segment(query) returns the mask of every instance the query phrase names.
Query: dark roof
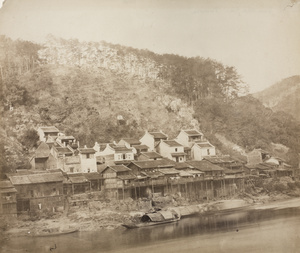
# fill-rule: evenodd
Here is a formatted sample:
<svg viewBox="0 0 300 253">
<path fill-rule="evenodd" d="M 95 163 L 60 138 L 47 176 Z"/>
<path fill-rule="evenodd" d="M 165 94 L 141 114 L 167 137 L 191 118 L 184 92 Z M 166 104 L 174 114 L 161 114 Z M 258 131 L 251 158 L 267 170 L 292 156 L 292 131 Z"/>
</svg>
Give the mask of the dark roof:
<svg viewBox="0 0 300 253">
<path fill-rule="evenodd" d="M 83 173 L 70 173 L 70 174 L 68 173 L 67 175 L 70 182 L 73 183 L 83 183 L 88 182 L 87 178 L 85 177 Z"/>
<path fill-rule="evenodd" d="M 242 164 L 241 162 L 236 160 L 232 158 L 228 155 L 223 155 L 225 156 L 210 156 L 204 157 L 204 160 L 206 160 L 210 162 L 215 164 L 226 163 L 232 163 L 231 167 L 232 166 L 241 166 Z"/>
<path fill-rule="evenodd" d="M 135 145 L 131 146 L 138 150 L 140 150 L 144 149 L 148 150 L 150 148 L 146 145 L 142 145 L 144 144 L 140 145 Z"/>
<path fill-rule="evenodd" d="M 64 140 L 75 140 L 75 137 L 71 136 L 66 136 L 62 135 L 64 136 L 58 136 L 57 139 Z"/>
<path fill-rule="evenodd" d="M 202 171 L 224 171 L 224 169 L 217 165 L 211 163 L 208 161 L 202 160 L 200 161 L 187 161 L 187 163 L 194 167 L 196 169 Z"/>
<path fill-rule="evenodd" d="M 197 146 L 205 148 L 208 147 L 215 147 L 213 145 L 208 142 L 204 142 L 198 141 L 200 142 L 195 142 L 195 145 L 199 145 Z"/>
<path fill-rule="evenodd" d="M 103 178 L 101 174 L 97 172 L 91 172 L 89 173 L 84 173 L 85 178 L 90 179 L 88 180 L 93 180 L 94 178 L 94 180 Z"/>
<path fill-rule="evenodd" d="M 40 127 L 41 130 L 44 130 L 42 131 L 46 133 L 49 132 L 59 132 L 59 130 L 54 126 L 51 126 L 47 127 Z"/>
<path fill-rule="evenodd" d="M 108 167 L 112 169 L 116 172 L 120 172 L 131 171 L 131 169 L 123 165 L 112 165 L 107 167 L 108 169 Z"/>
<path fill-rule="evenodd" d="M 167 168 L 169 169 L 159 169 L 158 171 L 165 175 L 169 175 L 178 174 L 180 173 L 180 171 L 172 168 Z"/>
<path fill-rule="evenodd" d="M 171 156 L 174 157 L 180 156 L 184 156 L 187 154 L 183 152 L 178 152 L 176 153 L 171 153 Z"/>
<path fill-rule="evenodd" d="M 189 136 L 199 136 L 204 135 L 202 133 L 196 130 L 181 130 L 183 131 Z"/>
<path fill-rule="evenodd" d="M 133 164 L 142 169 L 158 168 L 167 167 L 173 167 L 175 166 L 175 162 L 168 159 L 162 159 L 160 160 L 154 160 L 136 161 L 132 161 L 131 164 Z"/>
<path fill-rule="evenodd" d="M 126 142 L 131 145 L 140 145 L 141 143 L 138 139 L 130 138 L 122 138 L 124 139 L 120 139 Z"/>
<path fill-rule="evenodd" d="M 62 173 L 58 172 L 54 172 L 56 173 L 50 173 L 36 174 L 32 174 L 17 176 L 10 176 L 9 178 L 13 185 L 33 184 L 40 183 L 52 182 L 56 182 L 63 181 L 63 177 Z"/>
<path fill-rule="evenodd" d="M 85 154 L 93 154 L 97 152 L 92 148 L 80 148 L 78 149 L 80 153 Z"/>
<path fill-rule="evenodd" d="M 175 169 L 176 169 L 180 170 L 190 168 L 188 169 L 194 168 L 192 166 L 185 162 L 179 162 L 181 163 L 176 163 L 175 165 Z"/>
<path fill-rule="evenodd" d="M 17 191 L 9 180 L 4 180 L 6 181 L 0 181 L 0 192 L 5 193 L 17 192 Z"/>
<path fill-rule="evenodd" d="M 149 159 L 162 158 L 162 156 L 158 153 L 153 151 L 151 152 L 141 152 L 140 155 L 143 155 L 149 158 Z"/>
<path fill-rule="evenodd" d="M 55 148 L 58 152 L 60 154 L 73 154 L 73 152 L 67 147 L 55 147 Z"/>
<path fill-rule="evenodd" d="M 116 151 L 114 152 L 121 153 L 128 152 L 132 152 L 132 149 L 130 149 L 125 146 L 113 146 L 112 148 Z"/>
<path fill-rule="evenodd" d="M 148 177 L 153 178 L 151 179 L 162 177 L 165 175 L 158 171 L 153 172 L 149 171 L 145 171 L 147 172 L 142 172 L 142 174 L 146 175 Z"/>
<path fill-rule="evenodd" d="M 130 175 L 121 175 L 117 176 L 119 179 L 124 180 L 131 180 L 136 178 L 137 177 L 132 174 L 128 174 Z"/>
<path fill-rule="evenodd" d="M 242 170 L 234 170 L 225 168 L 224 171 L 225 174 L 237 174 L 245 172 Z"/>
<path fill-rule="evenodd" d="M 153 135 L 154 139 L 166 139 L 169 137 L 167 135 L 161 132 L 149 132 L 149 134 Z"/>
<path fill-rule="evenodd" d="M 179 147 L 183 146 L 176 141 L 174 140 L 164 140 L 163 142 L 167 144 L 167 145 L 171 147 L 174 147 L 181 146 Z"/>
</svg>

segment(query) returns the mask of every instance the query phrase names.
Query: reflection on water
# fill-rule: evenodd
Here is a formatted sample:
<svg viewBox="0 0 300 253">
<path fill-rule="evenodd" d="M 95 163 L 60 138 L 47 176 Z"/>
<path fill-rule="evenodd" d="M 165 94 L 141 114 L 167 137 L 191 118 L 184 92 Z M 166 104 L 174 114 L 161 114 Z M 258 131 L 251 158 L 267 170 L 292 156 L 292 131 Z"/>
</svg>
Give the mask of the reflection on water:
<svg viewBox="0 0 300 253">
<path fill-rule="evenodd" d="M 239 238 L 239 243 L 235 246 L 242 252 L 249 251 L 248 239 L 258 240 L 260 236 L 265 237 L 266 243 L 271 232 L 276 233 L 280 238 L 286 236 L 279 233 L 287 233 L 291 230 L 284 230 L 282 226 L 278 226 L 279 222 L 283 225 L 288 224 L 287 229 L 294 229 L 293 232 L 298 231 L 300 212 L 300 208 L 292 207 L 294 208 L 276 209 L 250 210 L 241 210 L 237 212 L 221 212 L 213 214 L 184 218 L 176 223 L 167 224 L 143 228 L 127 230 L 124 228 L 108 231 L 88 232 L 81 232 L 62 236 L 34 238 L 29 237 L 17 238 L 12 239 L 2 246 L 0 252 L 16 252 L 20 251 L 35 252 L 50 252 L 50 248 L 56 246 L 52 252 L 107 252 L 128 250 L 128 252 L 138 249 L 142 249 L 143 253 L 148 252 L 153 252 L 152 245 L 169 245 L 167 249 L 163 248 L 164 252 L 174 252 L 184 245 L 185 250 L 197 251 L 196 247 L 204 247 L 205 244 L 198 245 L 200 240 L 211 246 L 204 251 L 210 252 L 208 249 L 213 249 L 215 244 L 223 242 L 223 248 L 226 242 L 232 239 L 233 233 L 242 233 L 243 237 Z M 191 244 L 187 245 L 182 242 L 189 240 Z M 272 231 L 266 233 L 266 229 Z M 269 238 L 271 244 L 273 245 L 271 238 Z M 232 245 L 227 245 L 227 247 L 232 247 Z M 233 252 L 238 252 L 233 248 Z M 288 250 L 287 248 L 287 252 L 294 252 Z M 260 228 L 255 230 L 258 226 Z"/>
</svg>

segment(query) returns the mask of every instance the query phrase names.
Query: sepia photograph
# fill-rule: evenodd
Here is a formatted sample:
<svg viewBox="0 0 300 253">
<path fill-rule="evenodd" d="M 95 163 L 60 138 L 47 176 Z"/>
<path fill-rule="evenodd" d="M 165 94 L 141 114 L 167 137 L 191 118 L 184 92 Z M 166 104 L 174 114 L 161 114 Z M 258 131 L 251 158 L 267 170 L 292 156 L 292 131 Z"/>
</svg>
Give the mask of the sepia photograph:
<svg viewBox="0 0 300 253">
<path fill-rule="evenodd" d="M 41 253 L 47 252 L 66 253 L 184 253 L 238 253 L 242 252 L 275 253 L 296 253 L 300 251 L 300 0 L 34 0 L 0 0 L 0 253 L 24 252 Z"/>
</svg>

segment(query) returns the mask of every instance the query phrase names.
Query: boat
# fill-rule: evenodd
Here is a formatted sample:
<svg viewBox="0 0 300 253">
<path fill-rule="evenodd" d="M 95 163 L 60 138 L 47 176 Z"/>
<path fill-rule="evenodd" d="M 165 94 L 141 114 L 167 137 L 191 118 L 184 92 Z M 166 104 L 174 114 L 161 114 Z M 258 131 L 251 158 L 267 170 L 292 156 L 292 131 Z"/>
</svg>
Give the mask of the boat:
<svg viewBox="0 0 300 253">
<path fill-rule="evenodd" d="M 130 229 L 137 228 L 146 227 L 176 222 L 180 220 L 180 215 L 177 214 L 177 213 L 170 211 L 159 211 L 157 212 L 147 213 L 143 215 L 138 223 L 131 223 L 121 224 L 126 228 Z"/>
<path fill-rule="evenodd" d="M 29 236 L 38 237 L 42 237 L 55 236 L 68 234 L 77 232 L 80 230 L 78 229 L 72 229 L 57 231 L 52 231 L 49 229 L 46 231 L 42 231 L 39 233 L 34 234 L 30 234 Z"/>
</svg>

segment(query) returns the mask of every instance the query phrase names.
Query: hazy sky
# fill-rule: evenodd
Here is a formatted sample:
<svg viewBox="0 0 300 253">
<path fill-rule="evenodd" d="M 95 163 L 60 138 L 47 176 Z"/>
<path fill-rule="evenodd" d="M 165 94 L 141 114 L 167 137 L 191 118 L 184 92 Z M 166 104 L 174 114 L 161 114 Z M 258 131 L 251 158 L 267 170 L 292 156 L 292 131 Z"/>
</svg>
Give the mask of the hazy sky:
<svg viewBox="0 0 300 253">
<path fill-rule="evenodd" d="M 300 0 L 232 0 L 228 1 L 224 0 L 150 0 L 49 0 L 6 0 L 0 11 L 0 34 L 4 34 L 14 39 L 19 38 L 41 42 L 48 33 L 65 38 L 78 38 L 83 41 L 98 41 L 103 40 L 114 43 L 140 48 L 146 48 L 157 53 L 172 53 L 187 56 L 199 56 L 213 58 L 227 65 L 235 66 L 245 82 L 249 84 L 251 91 L 258 91 L 286 77 L 300 73 Z"/>
</svg>

